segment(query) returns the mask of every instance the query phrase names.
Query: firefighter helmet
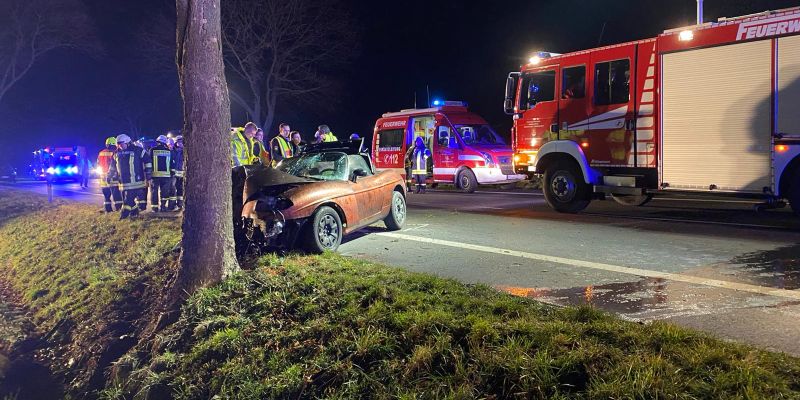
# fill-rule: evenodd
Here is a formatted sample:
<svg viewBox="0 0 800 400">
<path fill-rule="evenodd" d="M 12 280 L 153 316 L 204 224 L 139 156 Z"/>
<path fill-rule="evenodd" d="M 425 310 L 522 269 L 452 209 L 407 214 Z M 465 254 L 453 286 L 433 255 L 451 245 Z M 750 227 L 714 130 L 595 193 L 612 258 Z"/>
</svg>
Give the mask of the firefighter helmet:
<svg viewBox="0 0 800 400">
<path fill-rule="evenodd" d="M 176 141 L 172 138 L 167 138 L 167 143 L 166 143 L 171 149 L 174 146 L 175 142 Z"/>
<path fill-rule="evenodd" d="M 168 142 L 168 138 L 164 135 L 159 135 L 156 140 L 156 142 L 163 143 L 163 144 L 167 144 Z"/>
<path fill-rule="evenodd" d="M 117 144 L 117 140 L 116 137 L 115 137 L 111 136 L 113 137 L 108 137 L 105 142 L 105 145 L 108 146 L 114 146 Z"/>
<path fill-rule="evenodd" d="M 116 142 L 119 144 L 129 143 L 131 142 L 131 138 L 127 135 L 125 134 L 121 134 L 116 137 Z"/>
</svg>

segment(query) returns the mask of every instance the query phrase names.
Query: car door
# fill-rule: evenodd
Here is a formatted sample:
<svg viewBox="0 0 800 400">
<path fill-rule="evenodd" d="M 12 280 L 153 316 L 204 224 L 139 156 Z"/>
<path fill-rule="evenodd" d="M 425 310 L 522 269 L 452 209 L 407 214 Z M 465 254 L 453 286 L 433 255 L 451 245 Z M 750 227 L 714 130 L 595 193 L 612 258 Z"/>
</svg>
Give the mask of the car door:
<svg viewBox="0 0 800 400">
<path fill-rule="evenodd" d="M 375 221 L 382 211 L 383 207 L 389 203 L 391 199 L 387 199 L 379 184 L 379 177 L 374 174 L 364 157 L 360 155 L 348 155 L 348 174 L 357 206 L 359 216 L 359 220 L 356 224 L 359 226 L 367 225 Z M 360 169 L 368 175 L 360 177 L 354 179 L 354 172 Z"/>
<path fill-rule="evenodd" d="M 444 116 L 439 113 L 436 123 L 436 144 L 432 153 L 434 160 L 433 167 L 434 179 L 437 182 L 441 182 L 450 183 L 454 182 L 454 177 L 459 158 L 459 147 L 455 132 L 450 124 Z"/>
<path fill-rule="evenodd" d="M 559 106 L 558 116 L 560 124 L 559 139 L 564 140 L 570 140 L 581 143 L 586 138 L 586 134 L 589 128 L 589 107 L 591 96 L 587 96 L 586 89 L 588 85 L 586 73 L 589 55 L 579 55 L 563 59 L 561 63 Z"/>
</svg>

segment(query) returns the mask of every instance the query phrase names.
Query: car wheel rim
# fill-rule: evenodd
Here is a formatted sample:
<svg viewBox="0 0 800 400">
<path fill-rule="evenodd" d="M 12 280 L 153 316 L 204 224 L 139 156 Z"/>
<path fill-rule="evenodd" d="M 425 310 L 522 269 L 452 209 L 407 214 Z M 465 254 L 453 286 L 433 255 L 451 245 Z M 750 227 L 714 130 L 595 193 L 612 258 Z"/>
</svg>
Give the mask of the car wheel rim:
<svg viewBox="0 0 800 400">
<path fill-rule="evenodd" d="M 398 223 L 402 224 L 404 221 L 406 212 L 405 208 L 405 204 L 402 197 L 396 194 L 394 202 L 394 210 L 396 219 Z"/>
<path fill-rule="evenodd" d="M 470 181 L 468 177 L 466 175 L 462 175 L 461 180 L 461 187 L 464 189 L 469 189 L 471 185 L 470 186 Z"/>
<path fill-rule="evenodd" d="M 558 200 L 562 202 L 569 202 L 574 198 L 576 190 L 576 184 L 573 179 L 569 176 L 563 173 L 555 176 L 551 183 L 552 191 Z"/>
<path fill-rule="evenodd" d="M 318 235 L 319 241 L 324 248 L 332 248 L 338 239 L 340 232 L 339 227 L 334 218 L 330 215 L 326 215 L 320 219 L 318 226 Z"/>
</svg>

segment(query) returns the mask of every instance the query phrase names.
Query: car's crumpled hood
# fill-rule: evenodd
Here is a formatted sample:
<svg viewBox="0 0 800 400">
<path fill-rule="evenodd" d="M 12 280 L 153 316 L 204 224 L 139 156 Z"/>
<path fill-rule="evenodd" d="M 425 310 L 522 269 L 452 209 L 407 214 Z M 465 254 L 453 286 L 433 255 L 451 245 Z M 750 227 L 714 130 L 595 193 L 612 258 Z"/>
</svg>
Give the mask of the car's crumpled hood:
<svg viewBox="0 0 800 400">
<path fill-rule="evenodd" d="M 244 195 L 245 203 L 251 200 L 253 196 L 258 194 L 262 189 L 277 186 L 287 186 L 287 187 L 317 182 L 313 180 L 295 176 L 269 167 L 266 167 L 249 172 L 245 182 Z"/>
</svg>

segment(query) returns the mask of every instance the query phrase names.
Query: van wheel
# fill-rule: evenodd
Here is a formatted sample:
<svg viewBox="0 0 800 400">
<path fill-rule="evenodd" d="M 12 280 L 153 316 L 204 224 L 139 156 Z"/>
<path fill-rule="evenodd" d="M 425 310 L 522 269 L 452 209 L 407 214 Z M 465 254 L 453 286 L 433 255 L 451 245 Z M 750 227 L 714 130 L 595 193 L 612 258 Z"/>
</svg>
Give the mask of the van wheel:
<svg viewBox="0 0 800 400">
<path fill-rule="evenodd" d="M 332 207 L 324 206 L 318 209 L 310 220 L 310 224 L 306 230 L 304 248 L 311 253 L 321 253 L 327 250 L 335 251 L 341 243 L 343 234 L 341 219 L 336 211 Z"/>
<path fill-rule="evenodd" d="M 653 196 L 652 194 L 636 195 L 630 195 L 612 194 L 611 196 L 613 200 L 619 204 L 626 206 L 642 206 L 646 204 L 652 200 Z"/>
<path fill-rule="evenodd" d="M 573 163 L 563 162 L 558 162 L 551 166 L 545 171 L 544 180 L 544 186 L 543 190 L 546 202 L 554 209 L 559 212 L 566 213 L 576 213 L 586 208 L 590 202 L 589 197 L 589 186 L 583 180 L 581 172 Z"/>
<path fill-rule="evenodd" d="M 403 228 L 406 217 L 406 203 L 402 194 L 394 190 L 392 197 L 390 212 L 383 221 L 389 231 L 396 231 Z"/>
<path fill-rule="evenodd" d="M 459 189 L 463 192 L 468 193 L 472 193 L 476 190 L 478 183 L 476 178 L 474 174 L 471 170 L 467 169 L 462 169 L 457 175 L 456 180 L 456 184 Z"/>
</svg>

